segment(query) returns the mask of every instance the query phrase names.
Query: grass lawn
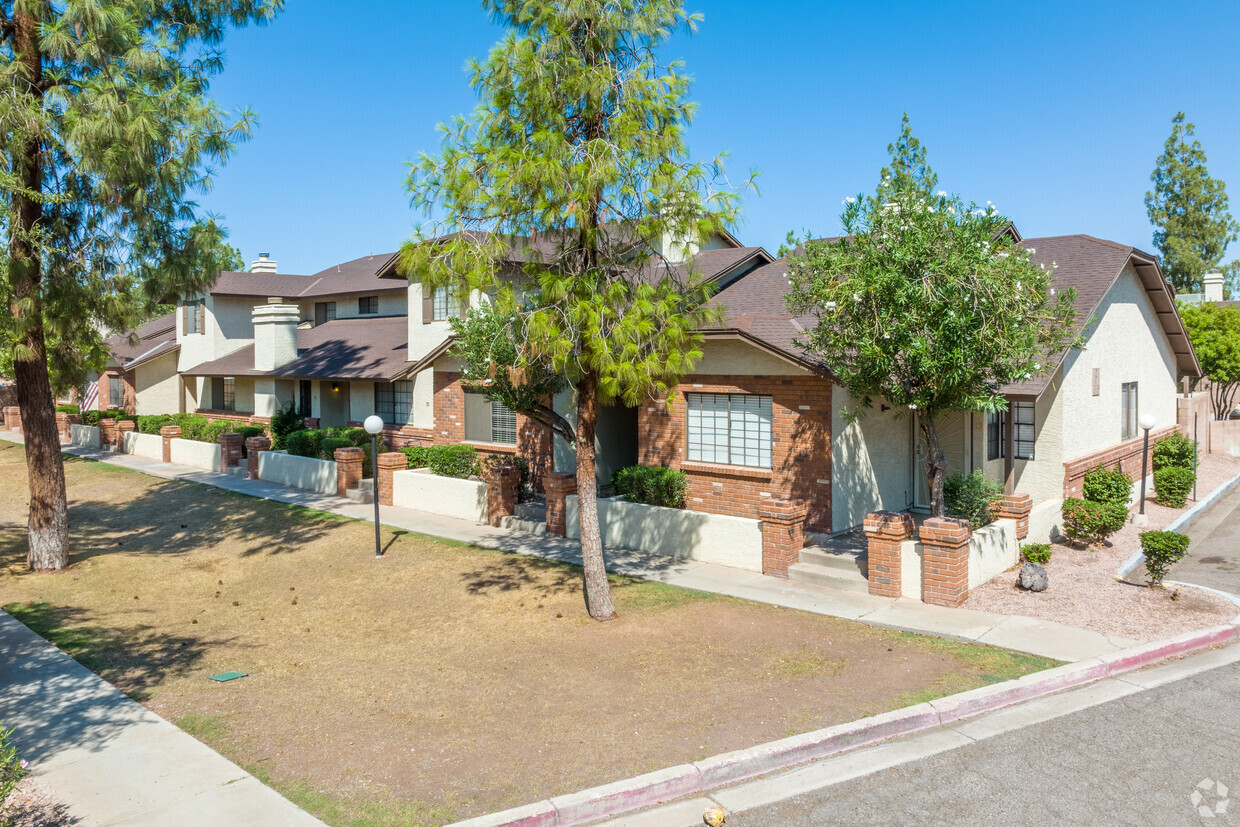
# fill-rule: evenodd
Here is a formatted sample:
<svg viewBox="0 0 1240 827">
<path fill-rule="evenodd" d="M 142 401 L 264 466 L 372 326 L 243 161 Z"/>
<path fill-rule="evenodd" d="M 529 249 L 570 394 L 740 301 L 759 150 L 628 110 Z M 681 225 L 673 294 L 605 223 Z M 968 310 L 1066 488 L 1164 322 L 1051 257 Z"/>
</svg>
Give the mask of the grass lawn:
<svg viewBox="0 0 1240 827">
<path fill-rule="evenodd" d="M 146 706 L 190 732 L 331 824 L 440 824 L 881 712 L 1045 668 L 1055 662 L 1000 650 L 879 630 L 865 625 L 618 577 L 611 582 L 620 620 L 598 625 L 585 615 L 578 568 L 385 529 L 386 559 L 374 560 L 372 525 L 67 457 L 73 565 L 60 573 L 25 572 L 26 470 L 21 446 L 0 444 L 0 552 L 0 600 L 6 610 Z M 232 669 L 250 676 L 220 685 L 205 677 Z"/>
</svg>

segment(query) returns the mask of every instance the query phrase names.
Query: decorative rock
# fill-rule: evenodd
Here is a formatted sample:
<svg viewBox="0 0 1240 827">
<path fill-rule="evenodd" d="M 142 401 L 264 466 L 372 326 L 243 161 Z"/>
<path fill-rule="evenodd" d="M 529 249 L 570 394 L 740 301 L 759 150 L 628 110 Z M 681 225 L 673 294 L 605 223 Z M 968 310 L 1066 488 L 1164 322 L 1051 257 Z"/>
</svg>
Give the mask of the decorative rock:
<svg viewBox="0 0 1240 827">
<path fill-rule="evenodd" d="M 722 807 L 715 807 L 705 811 L 703 815 L 703 820 L 708 827 L 721 827 L 726 820 L 726 813 Z"/>
<path fill-rule="evenodd" d="M 1039 592 L 1047 589 L 1048 581 L 1046 570 L 1041 564 L 1026 561 L 1021 567 L 1016 585 L 1022 589 L 1035 592 Z"/>
</svg>

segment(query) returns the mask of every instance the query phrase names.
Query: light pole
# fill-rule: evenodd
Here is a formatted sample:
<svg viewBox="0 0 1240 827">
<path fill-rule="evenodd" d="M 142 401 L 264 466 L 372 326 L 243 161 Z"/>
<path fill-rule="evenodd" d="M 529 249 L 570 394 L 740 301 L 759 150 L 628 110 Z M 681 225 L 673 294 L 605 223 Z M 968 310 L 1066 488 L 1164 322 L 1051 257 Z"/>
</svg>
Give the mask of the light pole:
<svg viewBox="0 0 1240 827">
<path fill-rule="evenodd" d="M 370 415 L 364 422 L 364 428 L 372 437 L 372 471 L 373 493 L 375 516 L 375 541 L 376 559 L 382 558 L 382 553 L 380 536 L 379 493 L 379 476 L 377 460 L 378 454 L 377 436 L 383 430 L 384 422 L 378 415 Z"/>
<path fill-rule="evenodd" d="M 1140 504 L 1139 515 L 1145 515 L 1146 483 L 1149 454 L 1149 432 L 1157 424 L 1153 414 L 1146 413 L 1139 417 L 1138 423 L 1144 432 L 1143 455 L 1140 496 Z"/>
</svg>

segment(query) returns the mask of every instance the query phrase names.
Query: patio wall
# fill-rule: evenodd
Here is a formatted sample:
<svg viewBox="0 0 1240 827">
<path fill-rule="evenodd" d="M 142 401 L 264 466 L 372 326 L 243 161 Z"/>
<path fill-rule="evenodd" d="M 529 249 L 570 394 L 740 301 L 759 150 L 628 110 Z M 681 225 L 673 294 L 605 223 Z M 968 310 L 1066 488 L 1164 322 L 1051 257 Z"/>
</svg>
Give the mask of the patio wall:
<svg viewBox="0 0 1240 827">
<path fill-rule="evenodd" d="M 74 423 L 71 427 L 71 444 L 95 449 L 99 449 L 101 445 L 99 428 L 95 426 L 87 426 Z"/>
<path fill-rule="evenodd" d="M 433 474 L 426 468 L 393 472 L 392 487 L 393 505 L 459 519 L 483 523 L 487 522 L 487 485 L 483 482 L 438 476 Z"/>
<path fill-rule="evenodd" d="M 157 460 L 163 460 L 163 441 L 162 436 L 135 432 L 127 432 L 122 435 L 122 449 L 124 453 Z"/>
<path fill-rule="evenodd" d="M 290 455 L 283 451 L 264 451 L 258 455 L 258 477 L 263 480 L 322 493 L 335 495 L 337 488 L 337 475 L 336 462 Z"/>
<path fill-rule="evenodd" d="M 974 531 L 969 543 L 969 576 L 968 587 L 971 591 L 1016 565 L 1019 558 L 1018 542 L 1016 538 L 1016 520 L 1000 519 Z M 922 600 L 923 560 L 923 543 L 908 539 L 901 545 L 901 562 L 902 596 L 918 600 Z"/>
<path fill-rule="evenodd" d="M 221 455 L 219 443 L 207 443 L 193 440 L 181 439 L 172 439 L 170 443 L 170 459 L 173 464 L 184 465 L 205 470 L 219 472 L 221 465 Z"/>
</svg>

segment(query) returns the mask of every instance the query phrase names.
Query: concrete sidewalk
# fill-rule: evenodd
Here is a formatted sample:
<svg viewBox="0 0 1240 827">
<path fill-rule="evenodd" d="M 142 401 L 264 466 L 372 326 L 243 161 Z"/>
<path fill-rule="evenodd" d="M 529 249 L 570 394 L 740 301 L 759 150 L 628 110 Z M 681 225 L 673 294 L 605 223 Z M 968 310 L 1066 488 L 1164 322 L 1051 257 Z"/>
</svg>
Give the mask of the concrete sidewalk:
<svg viewBox="0 0 1240 827">
<path fill-rule="evenodd" d="M 42 783 L 79 825 L 200 825 L 245 824 L 308 826 L 322 824 L 249 774 L 180 729 L 136 703 L 4 612 L 0 612 L 0 723 L 12 729 L 20 755 L 30 761 L 33 778 Z"/>
<path fill-rule="evenodd" d="M 619 549 L 608 549 L 607 560 L 610 571 L 679 586 L 861 622 L 885 628 L 991 645 L 1069 662 L 1105 655 L 1135 645 L 1136 641 L 1057 623 L 1030 618 L 934 606 L 906 598 L 892 599 L 839 591 L 719 565 Z M 127 455 L 65 445 L 64 452 L 163 478 L 203 484 L 246 495 L 297 505 L 367 521 L 373 520 L 373 504 L 359 504 L 339 497 Z M 580 543 L 553 537 L 537 537 L 408 509 L 382 506 L 379 517 L 384 525 L 499 550 L 581 564 Z M 20 433 L 0 431 L 0 440 L 22 442 Z"/>
</svg>

